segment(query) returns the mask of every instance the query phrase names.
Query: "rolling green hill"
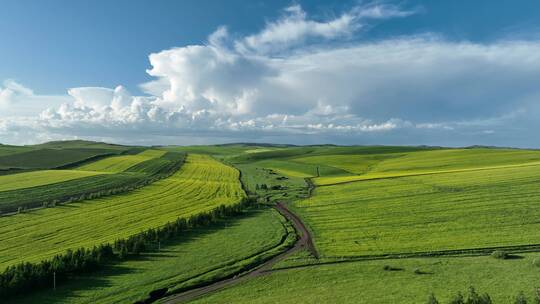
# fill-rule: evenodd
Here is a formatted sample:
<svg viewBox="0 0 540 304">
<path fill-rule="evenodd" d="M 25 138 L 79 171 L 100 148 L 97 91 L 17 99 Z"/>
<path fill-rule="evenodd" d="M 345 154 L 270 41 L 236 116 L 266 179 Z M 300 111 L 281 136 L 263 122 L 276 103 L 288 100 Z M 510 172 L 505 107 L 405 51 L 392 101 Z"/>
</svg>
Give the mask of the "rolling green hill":
<svg viewBox="0 0 540 304">
<path fill-rule="evenodd" d="M 258 144 L 232 144 L 220 146 L 162 147 L 151 149 L 118 147 L 122 155 L 113 155 L 64 170 L 35 171 L 0 177 L 0 207 L 4 202 L 21 203 L 26 198 L 100 187 L 151 176 L 165 176 L 175 170 L 175 162 L 182 153 L 190 153 L 185 164 L 172 176 L 127 193 L 73 203 L 0 218 L 0 268 L 23 261 L 34 262 L 64 251 L 68 248 L 87 247 L 135 234 L 151 227 L 157 227 L 175 219 L 205 212 L 224 204 L 234 204 L 246 197 L 243 188 L 261 204 L 270 205 L 276 202 L 286 202 L 312 232 L 319 259 L 306 252 L 299 252 L 278 263 L 274 269 L 218 292 L 197 299 L 194 303 L 313 303 L 328 302 L 351 303 L 424 303 L 432 291 L 445 303 L 459 291 L 464 292 L 472 284 L 482 291 L 487 291 L 499 303 L 509 303 L 521 289 L 529 296 L 540 281 L 536 280 L 540 263 L 540 151 L 478 147 L 468 148 L 357 146 L 291 146 Z M 73 282 L 61 287 L 56 294 L 46 291 L 16 299 L 21 303 L 35 303 L 44 299 L 46 303 L 91 303 L 131 302 L 143 298 L 150 290 L 166 286 L 172 290 L 202 281 L 223 278 L 251 255 L 274 246 L 284 232 L 266 208 L 254 218 L 224 220 L 234 227 L 204 228 L 208 233 L 191 232 L 167 245 L 169 249 L 159 252 L 144 253 L 141 258 L 121 262 L 89 276 L 76 276 Z M 74 142 L 65 144 L 78 150 L 107 144 Z M 502 248 L 511 253 L 503 260 L 488 256 L 493 250 Z M 69 180 L 71 174 L 84 174 L 91 171 L 94 175 Z M 57 149 L 61 142 L 36 149 Z M 57 174 L 56 181 L 46 178 L 50 171 Z M 27 153 L 18 151 L 8 157 Z"/>
</svg>

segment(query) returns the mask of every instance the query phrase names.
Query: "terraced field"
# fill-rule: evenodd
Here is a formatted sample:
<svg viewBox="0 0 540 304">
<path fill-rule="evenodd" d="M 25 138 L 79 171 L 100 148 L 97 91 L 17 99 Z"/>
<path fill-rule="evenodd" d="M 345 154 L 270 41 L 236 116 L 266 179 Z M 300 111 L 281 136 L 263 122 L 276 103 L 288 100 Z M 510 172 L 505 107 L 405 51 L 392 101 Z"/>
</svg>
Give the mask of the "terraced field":
<svg viewBox="0 0 540 304">
<path fill-rule="evenodd" d="M 190 154 L 181 169 L 171 177 L 161 180 L 150 185 L 125 194 L 38 210 L 30 213 L 0 218 L 0 269 L 21 261 L 39 261 L 65 251 L 69 248 L 90 247 L 96 244 L 113 241 L 118 238 L 129 236 L 149 228 L 160 226 L 179 217 L 185 217 L 213 209 L 220 205 L 234 204 L 245 197 L 238 180 L 239 176 L 238 171 L 215 160 L 208 156 Z"/>
<path fill-rule="evenodd" d="M 116 173 L 125 171 L 130 168 L 136 165 L 152 159 L 162 157 L 167 151 L 155 150 L 150 149 L 135 155 L 126 155 L 120 156 L 110 157 L 78 167 L 77 170 L 88 171 L 107 172 Z"/>
<path fill-rule="evenodd" d="M 350 256 L 392 253 L 402 253 L 531 244 L 540 244 L 540 224 L 537 219 L 540 215 L 540 208 L 538 204 L 540 197 L 540 165 L 525 166 L 419 176 L 371 180 L 319 187 L 314 192 L 314 196 L 295 204 L 297 211 L 302 215 L 314 232 L 316 245 L 324 256 Z"/>
</svg>

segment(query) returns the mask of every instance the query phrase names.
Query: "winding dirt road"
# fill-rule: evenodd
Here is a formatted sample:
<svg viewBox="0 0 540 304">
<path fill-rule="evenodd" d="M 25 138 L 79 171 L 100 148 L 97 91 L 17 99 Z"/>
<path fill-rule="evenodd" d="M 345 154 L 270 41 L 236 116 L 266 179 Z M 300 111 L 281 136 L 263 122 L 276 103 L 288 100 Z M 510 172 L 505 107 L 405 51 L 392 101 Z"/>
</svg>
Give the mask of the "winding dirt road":
<svg viewBox="0 0 540 304">
<path fill-rule="evenodd" d="M 162 300 L 165 303 L 184 303 L 207 294 L 233 285 L 249 279 L 264 275 L 271 272 L 274 265 L 290 256 L 296 252 L 303 249 L 307 249 L 314 257 L 319 258 L 318 254 L 313 244 L 312 236 L 309 231 L 300 219 L 300 218 L 290 211 L 285 204 L 280 202 L 275 205 L 274 208 L 290 221 L 294 226 L 298 235 L 300 236 L 293 247 L 245 273 L 241 275 L 213 283 L 209 285 L 194 289 L 175 295 L 169 297 Z"/>
</svg>

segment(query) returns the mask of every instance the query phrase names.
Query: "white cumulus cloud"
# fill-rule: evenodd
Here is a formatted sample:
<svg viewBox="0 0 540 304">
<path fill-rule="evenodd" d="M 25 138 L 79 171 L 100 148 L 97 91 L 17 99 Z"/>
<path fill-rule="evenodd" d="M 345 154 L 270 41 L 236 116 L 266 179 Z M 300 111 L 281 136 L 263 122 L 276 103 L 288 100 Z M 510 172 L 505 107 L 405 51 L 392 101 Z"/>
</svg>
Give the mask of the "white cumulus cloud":
<svg viewBox="0 0 540 304">
<path fill-rule="evenodd" d="M 350 38 L 373 19 L 405 17 L 415 12 L 390 5 L 369 4 L 354 8 L 328 20 L 312 19 L 298 4 L 286 8 L 279 20 L 268 22 L 259 32 L 243 37 L 228 34 L 227 27 L 221 27 L 209 35 L 207 43 L 172 48 L 148 55 L 151 67 L 147 72 L 154 80 L 140 85 L 145 95 L 133 95 L 125 87 L 108 88 L 92 87 L 70 88 L 64 96 L 42 96 L 10 80 L 0 87 L 0 139 L 15 142 L 18 134 L 34 134 L 35 139 L 66 137 L 102 138 L 106 133 L 107 139 L 120 142 L 161 143 L 192 143 L 242 141 L 269 141 L 303 143 L 441 144 L 456 145 L 477 144 L 526 145 L 539 136 L 529 130 L 540 128 L 540 88 L 536 80 L 540 74 L 540 41 L 495 41 L 488 43 L 449 41 L 435 35 L 401 37 L 368 42 Z"/>
</svg>

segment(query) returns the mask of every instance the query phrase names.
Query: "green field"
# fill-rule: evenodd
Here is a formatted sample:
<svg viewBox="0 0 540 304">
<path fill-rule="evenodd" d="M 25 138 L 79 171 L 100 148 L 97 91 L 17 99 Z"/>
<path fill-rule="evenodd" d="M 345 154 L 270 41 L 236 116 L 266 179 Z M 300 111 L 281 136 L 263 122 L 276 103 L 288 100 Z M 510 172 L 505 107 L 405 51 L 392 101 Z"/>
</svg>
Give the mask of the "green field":
<svg viewBox="0 0 540 304">
<path fill-rule="evenodd" d="M 173 287 L 179 285 L 189 283 L 190 279 L 194 279 L 208 272 L 214 272 L 218 275 L 226 275 L 230 266 L 239 263 L 243 260 L 279 245 L 286 232 L 282 224 L 283 219 L 275 211 L 267 210 L 253 211 L 237 219 L 231 219 L 225 220 L 216 225 L 187 232 L 183 237 L 164 243 L 161 252 L 146 253 L 137 258 L 116 264 L 90 276 L 79 276 L 55 291 L 50 290 L 41 292 L 28 297 L 13 298 L 12 303 L 132 303 L 138 300 L 144 299 L 151 290 L 166 287 Z"/>
<path fill-rule="evenodd" d="M 540 165 L 530 165 L 529 166 L 409 177 L 371 180 L 316 188 L 313 197 L 296 203 L 296 209 L 304 218 L 315 234 L 316 245 L 324 256 L 341 256 L 430 251 L 530 244 L 540 244 L 540 223 L 536 220 L 540 215 L 540 208 L 536 207 L 540 194 Z"/>
<path fill-rule="evenodd" d="M 131 302 L 142 299 L 151 290 L 164 287 L 178 291 L 195 284 L 223 278 L 262 256 L 268 257 L 282 241 L 286 229 L 277 214 L 267 208 L 275 202 L 286 202 L 311 230 L 320 259 L 316 259 L 306 252 L 299 252 L 274 266 L 271 272 L 198 299 L 196 303 L 424 303 L 432 291 L 446 304 L 452 295 L 473 285 L 481 292 L 489 292 L 496 303 L 510 303 L 520 290 L 530 297 L 539 285 L 540 245 L 540 151 L 490 148 L 468 148 L 456 149 L 433 147 L 295 146 L 255 144 L 233 144 L 219 146 L 164 147 L 144 151 L 140 148 L 125 148 L 121 153 L 65 170 L 36 171 L 0 176 L 0 203 L 22 201 L 27 197 L 65 191 L 86 185 L 98 189 L 114 182 L 112 178 L 138 179 L 142 176 L 165 176 L 174 171 L 183 153 L 189 153 L 184 165 L 171 176 L 127 193 L 68 204 L 0 218 L 0 268 L 23 261 L 35 262 L 71 248 L 87 247 L 136 234 L 148 228 L 161 226 L 170 221 L 238 202 L 248 194 L 266 206 L 245 216 L 228 218 L 211 227 L 199 228 L 167 243 L 161 252 L 146 252 L 140 257 L 117 262 L 96 273 L 75 276 L 71 282 L 61 286 L 56 292 L 41 291 L 15 299 L 15 303 L 98 303 Z M 513 258 L 502 260 L 487 256 L 499 246 L 513 252 Z M 92 173 L 97 175 L 70 179 L 70 174 Z M 77 150 L 90 143 L 72 143 Z M 57 149 L 58 143 L 40 149 Z M 384 265 L 390 265 L 393 271 L 383 270 Z M 58 181 L 46 178 L 56 174 Z"/>
<path fill-rule="evenodd" d="M 510 303 L 519 291 L 524 291 L 530 298 L 540 282 L 537 275 L 539 270 L 532 262 L 534 258 L 540 259 L 539 253 L 519 254 L 517 259 L 499 260 L 489 257 L 465 257 L 417 258 L 339 263 L 331 263 L 349 257 L 426 252 L 461 249 L 465 250 L 492 247 L 540 244 L 540 210 L 537 205 L 540 194 L 540 151 L 477 148 L 473 149 L 439 149 L 423 151 L 401 151 L 397 149 L 351 154 L 344 153 L 332 154 L 339 149 L 325 148 L 297 156 L 295 151 L 277 155 L 276 151 L 256 153 L 255 159 L 248 161 L 252 156 L 236 156 L 237 161 L 262 169 L 267 168 L 288 176 L 291 180 L 316 175 L 311 166 L 319 167 L 321 177 L 314 179 L 317 184 L 312 197 L 293 202 L 294 210 L 301 215 L 314 234 L 316 246 L 322 256 L 320 262 L 305 255 L 299 259 L 280 263 L 281 267 L 330 262 L 330 264 L 279 270 L 267 276 L 255 279 L 202 298 L 194 303 L 315 303 L 328 302 L 351 303 L 425 303 L 429 293 L 434 292 L 444 304 L 459 291 L 466 293 L 468 286 L 474 285 L 482 292 L 488 292 L 497 303 Z M 323 171 L 322 167 L 331 167 L 348 172 L 347 176 L 338 171 Z M 401 271 L 383 271 L 383 265 L 389 265 Z M 266 159 L 262 158 L 265 153 L 271 155 Z M 420 274 L 415 274 L 414 269 L 420 269 Z"/>
<path fill-rule="evenodd" d="M 449 303 L 450 299 L 458 292 L 466 294 L 468 287 L 472 285 L 481 293 L 488 292 L 495 303 L 512 303 L 518 292 L 523 291 L 531 300 L 535 286 L 540 286 L 540 268 L 532 265 L 532 260 L 540 258 L 540 253 L 520 254 L 521 259 L 499 260 L 489 257 L 436 258 L 385 260 L 321 265 L 278 271 L 209 295 L 191 303 L 316 303 L 329 303 L 420 304 L 427 303 L 427 296 L 433 291 L 441 303 Z M 390 271 L 383 271 L 385 264 L 400 270 Z M 413 273 L 418 268 L 423 274 Z"/>
<path fill-rule="evenodd" d="M 370 179 L 438 173 L 443 172 L 457 172 L 474 170 L 486 168 L 509 167 L 540 163 L 540 151 L 505 149 L 492 149 L 478 148 L 476 149 L 452 149 L 429 151 L 423 151 L 407 153 L 398 153 L 363 156 L 359 156 L 358 165 L 350 164 L 346 157 L 338 156 L 326 156 L 325 163 L 331 163 L 339 167 L 346 167 L 351 168 L 350 172 L 356 175 L 342 176 L 324 176 L 314 179 L 315 184 L 324 185 Z"/>
<path fill-rule="evenodd" d="M 388 154 L 360 155 L 330 155 L 310 156 L 292 159 L 296 162 L 309 164 L 319 166 L 323 164 L 336 168 L 344 170 L 343 174 L 350 173 L 346 175 L 355 174 L 362 175 L 373 169 L 373 167 L 382 161 L 391 158 L 397 158 L 405 154 L 393 153 Z M 323 176 L 330 174 L 321 174 Z M 311 176 L 316 176 L 312 174 Z"/>
<path fill-rule="evenodd" d="M 96 244 L 113 241 L 118 238 L 129 236 L 149 228 L 160 226 L 179 217 L 185 217 L 210 210 L 220 205 L 235 204 L 245 196 L 238 180 L 239 171 L 220 163 L 207 156 L 190 154 L 181 169 L 171 177 L 161 180 L 143 188 L 125 194 L 38 210 L 25 214 L 0 218 L 0 268 L 23 261 L 39 261 L 65 251 L 69 248 L 90 247 Z"/>
<path fill-rule="evenodd" d="M 15 174 L 0 176 L 0 191 L 16 190 L 17 189 L 35 187 L 50 184 L 62 182 L 70 180 L 102 174 L 101 172 L 84 171 L 76 170 L 42 170 L 40 171 L 35 171 Z"/>
<path fill-rule="evenodd" d="M 44 202 L 63 202 L 75 199 L 80 199 L 81 195 L 88 195 L 98 193 L 106 193 L 110 190 L 131 188 L 146 184 L 150 180 L 169 175 L 177 170 L 184 158 L 184 154 L 173 152 L 168 152 L 158 158 L 153 158 L 139 163 L 131 167 L 124 172 L 117 173 L 92 171 L 70 170 L 43 170 L 0 176 L 0 212 L 16 212 L 18 207 L 29 208 L 42 206 Z"/>
<path fill-rule="evenodd" d="M 87 146 L 79 148 L 55 148 L 30 146 L 25 148 L 23 152 L 4 154 L 0 153 L 0 170 L 17 169 L 53 169 L 65 167 L 86 161 L 98 157 L 123 153 L 129 149 L 126 147 L 122 149 L 117 147 L 109 148 L 107 146 L 99 145 L 97 147 L 91 146 Z M 0 146 L 0 151 L 4 150 Z"/>
<path fill-rule="evenodd" d="M 167 151 L 153 150 L 147 150 L 135 155 L 130 155 L 110 157 L 78 167 L 77 170 L 86 171 L 109 172 L 116 173 L 125 171 L 130 168 L 136 165 L 155 158 L 158 158 L 164 155 Z"/>
<path fill-rule="evenodd" d="M 136 185 L 148 176 L 144 174 L 135 174 L 131 173 L 127 174 L 100 174 L 88 177 L 75 179 L 53 184 L 46 184 L 46 185 L 0 192 L 0 211 L 8 213 L 16 211 L 18 207 L 29 208 L 42 206 L 43 202 L 52 202 L 56 200 L 63 202 L 67 202 L 71 198 L 75 198 L 79 199 L 82 194 L 89 193 L 93 193 L 106 192 L 110 189 L 114 189 Z"/>
</svg>

